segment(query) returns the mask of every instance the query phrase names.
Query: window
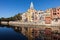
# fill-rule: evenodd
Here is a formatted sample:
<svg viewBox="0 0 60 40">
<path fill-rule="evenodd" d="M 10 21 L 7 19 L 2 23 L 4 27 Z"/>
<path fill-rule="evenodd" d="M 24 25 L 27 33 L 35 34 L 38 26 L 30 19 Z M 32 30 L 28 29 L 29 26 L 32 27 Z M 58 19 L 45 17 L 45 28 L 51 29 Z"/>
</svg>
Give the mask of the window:
<svg viewBox="0 0 60 40">
<path fill-rule="evenodd" d="M 32 13 L 32 16 L 34 16 L 34 13 Z"/>
<path fill-rule="evenodd" d="M 53 13 L 53 15 L 56 15 L 56 13 Z"/>
<path fill-rule="evenodd" d="M 58 11 L 60 10 L 58 9 L 57 9 Z"/>
<path fill-rule="evenodd" d="M 29 20 L 26 18 L 25 21 L 26 22 Z"/>
<path fill-rule="evenodd" d="M 37 14 L 37 12 L 34 13 Z"/>
<path fill-rule="evenodd" d="M 58 22 L 58 19 L 56 17 L 55 22 Z"/>
<path fill-rule="evenodd" d="M 57 14 L 59 14 L 58 12 Z"/>
<path fill-rule="evenodd" d="M 34 19 L 34 16 L 32 16 L 32 19 Z"/>
<path fill-rule="evenodd" d="M 39 14 L 40 14 L 40 13 L 39 12 Z"/>
</svg>

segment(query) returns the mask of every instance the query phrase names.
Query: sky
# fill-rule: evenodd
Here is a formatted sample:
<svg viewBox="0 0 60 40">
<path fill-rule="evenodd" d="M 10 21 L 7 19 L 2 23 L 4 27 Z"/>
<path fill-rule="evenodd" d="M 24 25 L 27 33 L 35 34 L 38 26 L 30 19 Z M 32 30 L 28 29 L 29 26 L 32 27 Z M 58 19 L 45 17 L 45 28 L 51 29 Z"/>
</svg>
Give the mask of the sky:
<svg viewBox="0 0 60 40">
<path fill-rule="evenodd" d="M 38 11 L 39 10 L 43 10 L 43 11 L 47 9 L 52 8 L 59 7 L 60 5 L 60 0 L 0 0 L 0 19 L 1 17 L 5 17 L 5 18 L 13 16 L 19 13 L 23 13 L 27 11 L 30 7 L 30 3 L 33 2 L 34 6 L 34 8 Z"/>
</svg>

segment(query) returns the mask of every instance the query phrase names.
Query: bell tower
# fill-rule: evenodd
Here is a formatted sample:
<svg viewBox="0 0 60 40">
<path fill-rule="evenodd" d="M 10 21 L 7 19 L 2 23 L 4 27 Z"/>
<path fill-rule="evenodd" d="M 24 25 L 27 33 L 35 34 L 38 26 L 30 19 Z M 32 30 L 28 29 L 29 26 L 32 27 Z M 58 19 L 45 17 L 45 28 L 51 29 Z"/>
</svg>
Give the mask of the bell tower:
<svg viewBox="0 0 60 40">
<path fill-rule="evenodd" d="M 30 7 L 30 9 L 34 9 L 33 2 L 31 2 Z"/>
</svg>

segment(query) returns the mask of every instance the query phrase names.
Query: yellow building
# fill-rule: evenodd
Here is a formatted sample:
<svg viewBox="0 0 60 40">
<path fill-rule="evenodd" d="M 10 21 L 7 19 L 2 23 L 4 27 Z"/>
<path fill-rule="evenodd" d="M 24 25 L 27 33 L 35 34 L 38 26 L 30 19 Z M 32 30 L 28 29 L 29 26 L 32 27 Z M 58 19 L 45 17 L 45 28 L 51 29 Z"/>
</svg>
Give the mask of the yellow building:
<svg viewBox="0 0 60 40">
<path fill-rule="evenodd" d="M 32 1 L 30 7 L 28 10 L 25 14 L 25 16 L 22 20 L 26 18 L 27 20 L 27 22 L 31 22 L 35 20 L 33 18 L 34 16 L 37 11 L 34 9 Z M 33 17 L 32 18 L 32 16 L 33 16 Z"/>
<path fill-rule="evenodd" d="M 51 17 L 51 12 L 50 14 L 51 10 L 52 9 L 48 9 L 44 12 L 46 12 L 45 15 L 45 17 Z"/>
</svg>

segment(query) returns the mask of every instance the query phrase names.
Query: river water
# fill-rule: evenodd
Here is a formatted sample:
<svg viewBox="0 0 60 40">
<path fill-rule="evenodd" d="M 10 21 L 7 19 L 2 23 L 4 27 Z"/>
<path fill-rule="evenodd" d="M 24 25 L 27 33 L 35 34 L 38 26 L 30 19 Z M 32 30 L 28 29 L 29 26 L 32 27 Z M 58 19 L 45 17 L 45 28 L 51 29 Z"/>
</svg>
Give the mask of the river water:
<svg viewBox="0 0 60 40">
<path fill-rule="evenodd" d="M 0 26 L 0 40 L 27 40 L 27 37 L 20 33 L 15 31 L 14 30 L 13 28 L 9 28 Z"/>
<path fill-rule="evenodd" d="M 28 40 L 28 38 L 21 33 L 16 31 L 16 32 L 14 28 L 8 26 L 0 26 L 0 40 Z M 41 32 L 39 32 L 40 34 L 39 37 L 35 38 L 35 40 L 46 40 L 44 39 L 44 34 L 43 35 L 44 31 L 43 30 Z M 47 37 L 48 38 L 48 37 L 51 38 L 49 36 Z M 56 35 L 58 35 L 56 34 Z M 51 39 L 50 39 L 51 40 Z M 60 39 L 59 40 L 60 40 Z"/>
<path fill-rule="evenodd" d="M 18 32 L 14 30 L 14 28 L 7 26 L 0 26 L 0 40 L 28 40 L 28 38 L 18 31 Z M 37 40 L 41 40 L 43 39 L 37 38 L 34 39 Z"/>
</svg>

